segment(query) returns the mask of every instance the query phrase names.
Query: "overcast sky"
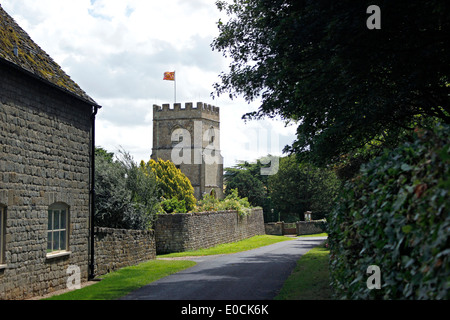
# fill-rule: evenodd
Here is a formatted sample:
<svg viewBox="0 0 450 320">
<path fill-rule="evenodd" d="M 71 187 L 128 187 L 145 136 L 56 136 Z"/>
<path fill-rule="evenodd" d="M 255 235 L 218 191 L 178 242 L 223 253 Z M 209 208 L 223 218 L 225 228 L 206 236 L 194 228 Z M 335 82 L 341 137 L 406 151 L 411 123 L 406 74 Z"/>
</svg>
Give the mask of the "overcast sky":
<svg viewBox="0 0 450 320">
<path fill-rule="evenodd" d="M 228 61 L 222 54 L 212 50 L 210 45 L 218 33 L 217 20 L 227 18 L 215 7 L 215 0 L 61 0 L 0 0 L 2 6 L 44 51 L 48 53 L 84 91 L 103 107 L 97 116 L 96 131 L 96 144 L 115 153 L 121 148 L 129 152 L 137 162 L 151 158 L 153 104 L 174 103 L 174 89 L 173 82 L 162 80 L 165 71 L 177 71 L 177 102 L 205 102 L 221 108 L 221 147 L 225 167 L 233 166 L 240 160 L 252 161 L 267 154 L 280 155 L 284 146 L 293 142 L 295 138 L 295 126 L 286 127 L 282 121 L 265 120 L 245 122 L 241 120 L 242 114 L 259 109 L 258 102 L 249 104 L 242 99 L 230 100 L 226 95 L 212 100 L 213 83 L 217 81 L 220 73 L 228 70 Z"/>
</svg>

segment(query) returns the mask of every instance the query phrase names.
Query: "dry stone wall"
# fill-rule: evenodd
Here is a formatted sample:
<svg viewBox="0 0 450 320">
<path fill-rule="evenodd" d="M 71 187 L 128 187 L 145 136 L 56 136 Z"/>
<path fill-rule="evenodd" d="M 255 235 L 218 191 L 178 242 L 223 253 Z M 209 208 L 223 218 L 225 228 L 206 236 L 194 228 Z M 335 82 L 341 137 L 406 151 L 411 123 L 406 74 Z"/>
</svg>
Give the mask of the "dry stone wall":
<svg viewBox="0 0 450 320">
<path fill-rule="evenodd" d="M 94 228 L 95 236 L 95 246 L 94 250 L 95 256 L 95 275 L 103 275 L 121 268 L 138 264 L 156 258 L 156 250 L 154 232 L 153 230 L 129 230 L 105 228 L 98 228 Z"/>
<path fill-rule="evenodd" d="M 241 216 L 235 211 L 205 212 L 201 213 L 173 214 L 159 215 L 155 226 L 156 250 L 158 254 L 196 250 L 202 248 L 208 248 L 220 244 L 238 241 L 258 235 L 265 234 L 264 226 L 263 213 L 262 209 L 257 208 L 252 210 L 247 216 Z"/>
<path fill-rule="evenodd" d="M 289 226 L 293 224 L 289 224 L 282 222 L 274 222 L 265 224 L 265 230 L 266 234 L 273 235 L 284 235 L 288 234 L 305 235 L 317 234 L 321 233 L 326 232 L 326 225 L 324 221 L 299 221 L 295 223 L 295 228 L 289 228 Z"/>
</svg>

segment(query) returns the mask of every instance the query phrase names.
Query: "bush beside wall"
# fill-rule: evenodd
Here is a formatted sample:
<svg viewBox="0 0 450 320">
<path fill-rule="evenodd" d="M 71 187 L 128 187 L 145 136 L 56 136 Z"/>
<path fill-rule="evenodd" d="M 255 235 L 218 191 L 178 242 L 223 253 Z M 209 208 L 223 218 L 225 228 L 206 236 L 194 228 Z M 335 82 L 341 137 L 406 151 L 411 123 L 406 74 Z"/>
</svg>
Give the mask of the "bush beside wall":
<svg viewBox="0 0 450 320">
<path fill-rule="evenodd" d="M 406 143 L 394 151 L 387 152 L 362 168 L 359 175 L 345 186 L 335 209 L 329 216 L 330 276 L 336 297 L 342 299 L 450 299 L 448 287 L 450 274 L 449 262 L 450 244 L 449 240 L 450 228 L 449 173 L 450 161 L 450 126 L 438 126 L 433 132 L 417 131 L 414 142 Z M 367 285 L 367 268 L 371 265 L 380 266 L 381 276 L 381 289 L 368 290 Z"/>
</svg>

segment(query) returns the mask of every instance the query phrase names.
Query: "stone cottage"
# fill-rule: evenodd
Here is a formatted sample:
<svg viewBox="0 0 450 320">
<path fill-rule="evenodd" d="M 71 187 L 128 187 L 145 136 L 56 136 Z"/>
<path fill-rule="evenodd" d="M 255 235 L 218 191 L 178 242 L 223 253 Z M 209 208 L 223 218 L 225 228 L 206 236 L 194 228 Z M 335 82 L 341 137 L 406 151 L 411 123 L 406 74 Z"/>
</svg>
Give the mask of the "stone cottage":
<svg viewBox="0 0 450 320">
<path fill-rule="evenodd" d="M 0 6 L 0 299 L 24 299 L 66 288 L 68 276 L 79 269 L 82 281 L 87 280 L 89 273 L 90 243 L 91 181 L 92 147 L 94 143 L 95 116 L 100 106 L 81 89 L 18 25 Z"/>
</svg>

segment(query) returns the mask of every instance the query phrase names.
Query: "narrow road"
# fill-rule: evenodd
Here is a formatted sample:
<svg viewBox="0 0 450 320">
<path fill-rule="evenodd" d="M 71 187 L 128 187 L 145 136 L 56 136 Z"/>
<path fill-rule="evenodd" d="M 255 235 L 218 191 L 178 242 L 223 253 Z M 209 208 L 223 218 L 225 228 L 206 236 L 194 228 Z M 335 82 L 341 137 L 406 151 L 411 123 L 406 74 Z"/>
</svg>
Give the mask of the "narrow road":
<svg viewBox="0 0 450 320">
<path fill-rule="evenodd" d="M 244 252 L 234 254 L 191 258 L 188 259 L 198 262 L 195 266 L 159 280 L 135 291 L 122 298 L 121 300 L 272 300 L 277 294 L 295 267 L 298 259 L 304 254 L 325 240 L 325 237 L 315 237 L 313 238 L 295 238 L 290 241 L 286 241 Z"/>
</svg>

